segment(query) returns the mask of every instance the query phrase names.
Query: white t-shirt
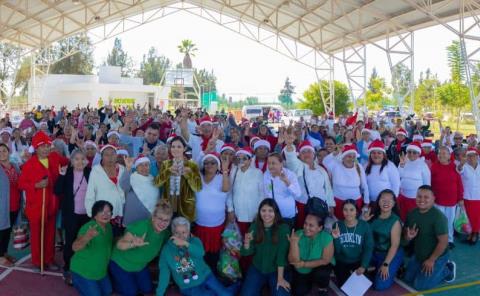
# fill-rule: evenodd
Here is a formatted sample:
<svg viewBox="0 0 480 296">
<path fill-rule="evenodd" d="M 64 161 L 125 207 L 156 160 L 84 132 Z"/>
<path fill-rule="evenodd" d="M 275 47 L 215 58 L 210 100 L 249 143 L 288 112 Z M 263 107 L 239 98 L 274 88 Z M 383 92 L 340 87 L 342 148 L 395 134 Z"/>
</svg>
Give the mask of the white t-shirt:
<svg viewBox="0 0 480 296">
<path fill-rule="evenodd" d="M 215 227 L 224 223 L 225 219 L 226 205 L 228 192 L 222 192 L 222 184 L 223 176 L 218 174 L 208 183 L 206 184 L 202 175 L 202 190 L 196 193 L 196 223 L 201 226 L 208 227 Z"/>
</svg>

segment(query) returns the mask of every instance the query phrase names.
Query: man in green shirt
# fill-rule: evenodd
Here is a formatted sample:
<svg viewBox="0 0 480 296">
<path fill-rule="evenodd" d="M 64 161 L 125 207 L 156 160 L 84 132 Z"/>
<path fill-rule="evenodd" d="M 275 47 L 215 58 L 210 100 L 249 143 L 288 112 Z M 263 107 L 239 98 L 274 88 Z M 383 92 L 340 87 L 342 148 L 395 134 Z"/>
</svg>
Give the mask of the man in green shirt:
<svg viewBox="0 0 480 296">
<path fill-rule="evenodd" d="M 419 186 L 416 198 L 417 207 L 407 215 L 402 243 L 406 245 L 410 243 L 413 244 L 414 253 L 408 264 L 405 278 L 405 282 L 413 284 L 414 289 L 421 290 L 425 290 L 433 288 L 443 282 L 452 282 L 455 278 L 456 266 L 453 261 L 449 261 L 448 252 L 448 230 L 447 219 L 439 210 L 434 207 L 435 198 L 431 186 L 427 185 Z"/>
</svg>

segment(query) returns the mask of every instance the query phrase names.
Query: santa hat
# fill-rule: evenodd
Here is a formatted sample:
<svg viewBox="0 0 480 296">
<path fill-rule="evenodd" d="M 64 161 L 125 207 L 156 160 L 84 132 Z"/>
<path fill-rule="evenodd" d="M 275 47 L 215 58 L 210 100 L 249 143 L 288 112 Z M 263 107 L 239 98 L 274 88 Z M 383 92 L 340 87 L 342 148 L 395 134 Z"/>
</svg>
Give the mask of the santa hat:
<svg viewBox="0 0 480 296">
<path fill-rule="evenodd" d="M 48 123 L 45 121 L 43 121 L 39 123 L 40 128 L 42 126 L 48 126 Z"/>
<path fill-rule="evenodd" d="M 258 148 L 264 146 L 262 147 L 267 147 L 269 151 L 271 148 L 271 146 L 269 142 L 265 140 L 261 139 L 257 141 L 256 141 L 253 148 L 255 151 Z"/>
<path fill-rule="evenodd" d="M 363 134 L 365 132 L 369 133 L 370 134 L 371 134 L 371 130 L 367 128 L 363 128 L 361 132 Z"/>
<path fill-rule="evenodd" d="M 117 147 L 113 145 L 109 144 L 105 145 L 103 145 L 100 149 L 100 153 L 103 153 L 104 150 L 110 148 L 115 150 L 116 151 L 117 151 Z"/>
<path fill-rule="evenodd" d="M 229 143 L 226 143 L 221 147 L 220 152 L 221 153 L 225 152 L 223 151 L 229 150 L 235 153 L 235 147 L 233 145 Z"/>
<path fill-rule="evenodd" d="M 200 119 L 199 124 L 202 125 L 207 124 L 211 124 L 213 123 L 211 118 L 207 115 L 206 115 Z"/>
<path fill-rule="evenodd" d="M 246 147 L 238 149 L 236 153 L 235 154 L 236 156 L 241 155 L 242 155 L 242 154 L 247 156 L 251 158 L 253 156 L 253 152 L 251 148 L 249 147 Z"/>
<path fill-rule="evenodd" d="M 203 156 L 202 159 L 201 163 L 203 167 L 203 163 L 209 158 L 213 158 L 216 161 L 218 166 L 220 167 L 220 159 L 219 154 L 215 152 L 210 152 L 212 153 L 208 153 Z"/>
<path fill-rule="evenodd" d="M 46 144 L 51 145 L 51 141 L 49 137 L 44 132 L 40 131 L 36 133 L 32 139 L 32 145 L 35 150 L 40 146 Z"/>
<path fill-rule="evenodd" d="M 471 154 L 477 154 L 477 157 L 480 153 L 479 150 L 477 148 L 473 147 L 469 147 L 467 150 L 466 154 L 468 155 Z"/>
<path fill-rule="evenodd" d="M 341 156 L 342 160 L 346 155 L 351 154 L 355 154 L 355 158 L 358 158 L 359 156 L 357 149 L 355 144 L 348 144 L 344 146 L 343 145 Z"/>
<path fill-rule="evenodd" d="M 258 136 L 254 136 L 252 137 L 251 137 L 249 142 L 250 146 L 253 146 L 253 142 L 256 141 L 261 140 Z"/>
<path fill-rule="evenodd" d="M 304 150 L 312 150 L 310 151 L 315 152 L 315 150 L 313 146 L 309 140 L 305 140 L 299 144 L 298 147 L 298 151 L 301 152 Z"/>
<path fill-rule="evenodd" d="M 0 135 L 4 133 L 8 133 L 11 137 L 12 133 L 12 128 L 8 127 L 6 127 L 1 129 L 0 130 Z"/>
<path fill-rule="evenodd" d="M 433 146 L 432 140 L 430 139 L 426 139 L 422 142 L 421 147 L 428 147 L 432 148 Z"/>
<path fill-rule="evenodd" d="M 415 141 L 422 142 L 424 140 L 423 136 L 419 134 L 414 134 L 412 140 Z"/>
<path fill-rule="evenodd" d="M 87 146 L 92 146 L 96 148 L 97 148 L 97 147 L 96 143 L 90 140 L 87 140 L 84 144 L 85 149 Z"/>
<path fill-rule="evenodd" d="M 120 134 L 116 131 L 111 131 L 107 133 L 107 138 L 109 138 L 114 135 L 115 135 L 119 138 L 120 138 Z"/>
<path fill-rule="evenodd" d="M 139 165 L 143 163 L 148 163 L 146 162 L 150 163 L 150 159 L 148 157 L 144 156 L 141 153 L 135 160 L 134 164 L 134 168 L 135 168 Z"/>
<path fill-rule="evenodd" d="M 173 140 L 173 138 L 177 137 L 177 134 L 175 133 L 173 133 L 169 135 L 166 141 L 167 145 L 168 144 Z"/>
<path fill-rule="evenodd" d="M 406 137 L 407 137 L 407 133 L 405 129 L 401 128 L 399 128 L 396 133 L 396 135 L 402 135 Z"/>
<path fill-rule="evenodd" d="M 129 155 L 128 151 L 124 149 L 118 149 L 116 152 L 117 155 L 122 155 L 128 157 Z"/>
<path fill-rule="evenodd" d="M 377 139 L 377 140 L 372 141 L 368 148 L 368 153 L 371 153 L 373 151 L 378 151 L 385 152 L 385 147 L 384 143 L 380 140 Z"/>
<path fill-rule="evenodd" d="M 415 142 L 412 142 L 407 146 L 406 151 L 407 151 L 411 150 L 416 152 L 420 154 L 422 151 L 421 147 L 421 143 L 417 141 L 413 141 Z"/>
</svg>

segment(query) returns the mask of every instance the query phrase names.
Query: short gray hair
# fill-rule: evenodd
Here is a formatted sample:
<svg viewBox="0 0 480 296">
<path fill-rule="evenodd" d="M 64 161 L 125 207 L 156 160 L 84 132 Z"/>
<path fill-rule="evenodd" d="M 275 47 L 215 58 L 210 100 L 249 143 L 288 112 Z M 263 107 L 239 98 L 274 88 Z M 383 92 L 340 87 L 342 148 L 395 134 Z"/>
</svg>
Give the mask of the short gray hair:
<svg viewBox="0 0 480 296">
<path fill-rule="evenodd" d="M 180 216 L 175 218 L 174 218 L 171 223 L 171 230 L 173 234 L 177 226 L 186 226 L 189 232 L 190 232 L 190 222 L 185 218 Z"/>
<path fill-rule="evenodd" d="M 161 150 L 162 149 L 168 150 L 168 146 L 166 144 L 162 143 L 158 144 L 154 149 L 153 152 L 154 154 L 158 152 L 157 151 Z"/>
</svg>

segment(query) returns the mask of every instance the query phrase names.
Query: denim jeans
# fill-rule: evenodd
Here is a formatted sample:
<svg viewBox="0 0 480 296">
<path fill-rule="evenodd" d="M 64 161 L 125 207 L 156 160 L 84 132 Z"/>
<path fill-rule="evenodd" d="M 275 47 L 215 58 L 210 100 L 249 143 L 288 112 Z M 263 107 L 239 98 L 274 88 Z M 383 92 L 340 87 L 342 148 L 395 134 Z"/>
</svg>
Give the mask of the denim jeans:
<svg viewBox="0 0 480 296">
<path fill-rule="evenodd" d="M 404 253 L 402 247 L 399 247 L 395 255 L 391 261 L 389 265 L 389 275 L 387 279 L 383 280 L 380 275 L 380 270 L 387 254 L 386 252 L 374 252 L 372 258 L 371 265 L 375 266 L 377 270 L 375 276 L 374 283 L 373 285 L 375 290 L 381 291 L 385 290 L 389 288 L 393 285 L 396 274 L 398 270 L 401 266 L 403 262 Z"/>
<path fill-rule="evenodd" d="M 238 284 L 235 284 L 227 288 L 223 286 L 212 272 L 205 280 L 202 284 L 191 288 L 185 289 L 181 289 L 181 294 L 185 296 L 199 296 L 197 295 L 206 296 L 235 296 L 238 289 Z"/>
<path fill-rule="evenodd" d="M 257 296 L 261 295 L 261 291 L 263 286 L 268 283 L 271 292 L 270 295 L 275 296 L 281 296 L 290 295 L 289 291 L 288 291 L 281 287 L 277 289 L 277 272 L 268 273 L 266 274 L 262 273 L 255 267 L 252 264 L 249 269 L 245 278 L 241 292 L 240 296 Z M 287 279 L 287 277 L 284 278 Z"/>
<path fill-rule="evenodd" d="M 405 277 L 405 281 L 410 284 L 412 284 L 415 289 L 420 291 L 423 290 L 427 290 L 439 285 L 446 277 L 451 275 L 449 269 L 445 266 L 449 258 L 448 254 L 444 254 L 446 255 L 441 256 L 436 260 L 434 265 L 432 274 L 428 276 L 422 270 L 422 266 L 423 262 L 418 261 L 413 255 L 408 263 L 406 272 Z"/>
<path fill-rule="evenodd" d="M 116 293 L 117 292 L 123 296 L 134 296 L 138 293 L 146 294 L 152 292 L 153 288 L 149 270 L 147 266 L 140 271 L 136 272 L 128 272 L 126 271 L 116 263 L 114 261 L 110 261 L 109 266 L 109 270 L 112 277 L 113 282 Z"/>
<path fill-rule="evenodd" d="M 77 290 L 81 296 L 108 296 L 112 294 L 112 287 L 108 275 L 102 279 L 97 281 L 87 279 L 76 273 L 72 272 L 73 285 Z"/>
</svg>

